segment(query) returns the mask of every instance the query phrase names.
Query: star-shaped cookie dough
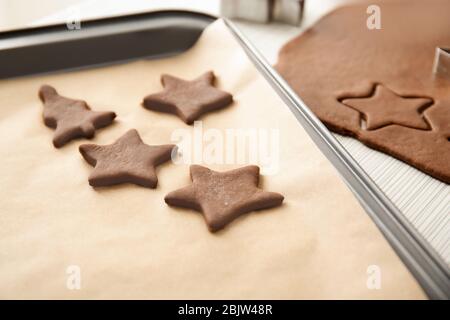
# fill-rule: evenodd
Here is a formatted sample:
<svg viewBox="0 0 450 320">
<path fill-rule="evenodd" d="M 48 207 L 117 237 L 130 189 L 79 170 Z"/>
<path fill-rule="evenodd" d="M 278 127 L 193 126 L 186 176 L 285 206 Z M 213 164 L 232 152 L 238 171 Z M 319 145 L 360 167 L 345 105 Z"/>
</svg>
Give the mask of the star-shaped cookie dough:
<svg viewBox="0 0 450 320">
<path fill-rule="evenodd" d="M 430 128 L 421 115 L 422 111 L 433 103 L 433 100 L 428 98 L 405 97 L 398 95 L 381 84 L 377 84 L 373 96 L 367 97 L 345 98 L 342 103 L 355 109 L 362 114 L 367 123 L 366 130 L 373 130 L 391 124 L 395 124 L 413 128 L 426 130 Z"/>
<path fill-rule="evenodd" d="M 225 107 L 232 103 L 233 98 L 231 94 L 220 90 L 214 87 L 214 83 L 215 77 L 213 71 L 208 71 L 193 81 L 188 81 L 168 75 L 162 75 L 161 80 L 164 90 L 158 93 L 148 95 L 144 98 L 143 105 L 146 109 L 174 114 L 178 116 L 187 124 L 191 124 L 203 114 L 207 112 Z"/>
<path fill-rule="evenodd" d="M 85 101 L 71 99 L 60 96 L 54 88 L 44 84 L 39 91 L 39 96 L 44 105 L 43 117 L 45 125 L 55 129 L 53 143 L 56 148 L 60 148 L 68 142 L 79 137 L 91 138 L 95 135 L 95 130 L 111 124 L 116 116 L 115 112 L 96 112 L 91 110 Z"/>
<path fill-rule="evenodd" d="M 223 228 L 229 223 L 241 215 L 256 210 L 264 209 L 281 205 L 284 198 L 281 194 L 277 193 L 264 191 L 258 187 L 259 179 L 259 167 L 255 166 L 247 166 L 233 170 L 224 172 L 217 172 L 202 166 L 196 165 L 190 166 L 190 173 L 193 184 L 178 190 L 169 193 L 165 198 L 167 205 L 189 208 L 203 213 L 207 225 L 210 231 L 214 232 Z"/>
<path fill-rule="evenodd" d="M 87 162 L 94 167 L 89 177 L 89 184 L 94 187 L 107 186 L 124 183 L 131 183 L 150 188 L 155 188 L 158 181 L 155 170 L 155 167 L 171 159 L 171 154 L 176 145 L 163 145 L 151 146 L 143 143 L 136 129 L 131 129 L 115 142 L 109 145 L 84 144 L 79 146 L 79 151 Z"/>
</svg>

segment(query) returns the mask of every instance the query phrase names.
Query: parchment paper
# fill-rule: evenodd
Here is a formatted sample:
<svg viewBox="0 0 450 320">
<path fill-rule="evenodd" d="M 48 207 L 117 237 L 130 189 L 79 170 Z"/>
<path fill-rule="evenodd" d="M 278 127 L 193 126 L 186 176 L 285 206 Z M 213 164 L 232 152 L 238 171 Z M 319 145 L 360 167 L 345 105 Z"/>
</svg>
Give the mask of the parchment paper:
<svg viewBox="0 0 450 320">
<path fill-rule="evenodd" d="M 0 298 L 172 298 L 176 299 L 257 298 L 425 298 L 423 292 L 331 165 L 313 143 L 288 109 L 258 73 L 220 20 L 208 27 L 196 45 L 186 53 L 166 59 L 140 61 L 88 70 L 0 81 L 0 186 Z M 136 128 L 147 144 L 169 144 L 171 135 L 176 128 L 193 129 L 174 116 L 145 110 L 140 104 L 144 95 L 161 90 L 160 75 L 166 72 L 189 80 L 210 69 L 218 75 L 218 87 L 232 93 L 236 101 L 231 107 L 201 117 L 204 129 L 215 128 L 223 131 L 228 128 L 277 128 L 280 134 L 280 165 L 278 173 L 263 178 L 262 185 L 265 189 L 282 193 L 286 197 L 283 207 L 251 213 L 238 219 L 221 232 L 214 234 L 208 232 L 201 214 L 193 211 L 168 207 L 162 200 L 167 193 L 190 183 L 188 165 L 166 164 L 158 168 L 159 185 L 155 190 L 129 185 L 98 189 L 89 187 L 87 177 L 92 169 L 79 154 L 78 145 L 89 140 L 77 140 L 57 150 L 51 144 L 53 132 L 42 123 L 42 105 L 37 96 L 38 87 L 45 83 L 55 86 L 62 95 L 86 100 L 94 110 L 114 110 L 118 115 L 116 124 L 98 131 L 92 142 L 102 144 L 111 143 L 130 128 Z M 381 272 L 381 289 L 369 289 L 367 268 L 376 265 Z M 81 289 L 68 290 L 67 283 L 72 265 L 79 266 L 81 273 Z M 208 166 L 219 170 L 232 169 L 232 165 Z"/>
</svg>

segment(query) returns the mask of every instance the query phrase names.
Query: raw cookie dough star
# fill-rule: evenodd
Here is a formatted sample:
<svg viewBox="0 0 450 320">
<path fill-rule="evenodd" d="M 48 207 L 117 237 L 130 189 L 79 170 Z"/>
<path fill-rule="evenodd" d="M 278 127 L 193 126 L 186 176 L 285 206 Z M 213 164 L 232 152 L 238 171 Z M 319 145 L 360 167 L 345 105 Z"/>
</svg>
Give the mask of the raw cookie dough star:
<svg viewBox="0 0 450 320">
<path fill-rule="evenodd" d="M 155 188 L 158 180 L 155 171 L 155 167 L 171 159 L 172 150 L 177 146 L 173 145 L 165 145 L 151 146 L 143 143 L 136 129 L 131 129 L 115 142 L 109 145 L 84 144 L 79 146 L 79 151 L 87 162 L 95 168 L 89 176 L 89 184 L 95 187 L 112 185 L 124 183 L 131 183 L 150 188 Z"/>
<path fill-rule="evenodd" d="M 412 128 L 421 129 L 425 130 L 430 129 L 428 125 L 423 118 L 420 113 L 426 107 L 432 104 L 434 100 L 427 98 L 419 98 L 403 97 L 396 94 L 381 84 L 375 86 L 375 93 L 369 97 L 365 97 L 349 98 L 342 100 L 342 103 L 353 108 L 362 113 L 367 123 L 367 130 L 373 130 L 391 124 L 396 124 Z"/>
<path fill-rule="evenodd" d="M 46 126 L 56 129 L 54 134 L 53 143 L 56 148 L 60 148 L 68 142 L 79 137 L 91 138 L 95 135 L 95 130 L 110 125 L 116 116 L 115 112 L 96 112 L 91 110 L 85 101 L 71 99 L 60 96 L 54 88 L 44 84 L 39 91 L 39 96 L 44 105 L 43 118 Z"/>
<path fill-rule="evenodd" d="M 191 124 L 203 114 L 207 112 L 225 107 L 231 103 L 233 99 L 232 95 L 218 89 L 213 86 L 215 78 L 213 71 L 208 71 L 196 79 L 191 81 L 184 80 L 168 75 L 162 75 L 161 81 L 165 89 L 158 93 L 148 95 L 144 98 L 143 105 L 145 108 L 156 111 L 171 113 L 179 116 L 186 124 Z"/>
<path fill-rule="evenodd" d="M 259 166 L 248 166 L 224 172 L 217 172 L 202 166 L 196 165 L 190 166 L 190 173 L 193 184 L 178 190 L 169 193 L 165 198 L 166 203 L 172 206 L 178 206 L 193 209 L 203 213 L 207 225 L 210 231 L 214 232 L 225 227 L 229 223 L 241 215 L 256 210 L 264 209 L 281 205 L 284 198 L 281 194 L 264 191 L 258 187 L 259 177 Z"/>
</svg>

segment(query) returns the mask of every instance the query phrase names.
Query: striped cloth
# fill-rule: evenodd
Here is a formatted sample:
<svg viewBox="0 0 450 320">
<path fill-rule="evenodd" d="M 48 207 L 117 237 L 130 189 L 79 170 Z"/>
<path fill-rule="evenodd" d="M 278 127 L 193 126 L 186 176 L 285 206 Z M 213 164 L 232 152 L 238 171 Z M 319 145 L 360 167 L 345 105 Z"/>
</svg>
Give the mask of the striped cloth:
<svg viewBox="0 0 450 320">
<path fill-rule="evenodd" d="M 370 149 L 355 139 L 334 134 L 338 140 L 373 180 L 409 221 L 430 244 L 445 261 L 450 266 L 450 186 L 433 178 L 410 166 L 386 154 Z"/>
</svg>

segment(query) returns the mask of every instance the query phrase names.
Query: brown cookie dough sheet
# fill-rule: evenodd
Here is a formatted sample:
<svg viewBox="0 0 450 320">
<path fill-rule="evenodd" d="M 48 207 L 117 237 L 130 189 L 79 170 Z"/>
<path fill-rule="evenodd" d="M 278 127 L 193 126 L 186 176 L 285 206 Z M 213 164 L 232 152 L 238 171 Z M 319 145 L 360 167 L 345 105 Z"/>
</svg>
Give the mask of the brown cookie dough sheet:
<svg viewBox="0 0 450 320">
<path fill-rule="evenodd" d="M 66 73 L 0 81 L 0 186 L 0 298 L 173 298 L 177 299 L 254 298 L 405 298 L 421 299 L 425 297 L 422 290 L 336 172 L 282 102 L 252 65 L 221 21 L 209 26 L 196 45 L 186 53 L 168 59 L 140 61 L 120 65 Z M 218 87 L 233 94 L 235 102 L 229 107 L 202 117 L 204 129 L 216 128 L 224 132 L 226 128 L 279 128 L 279 172 L 261 178 L 264 189 L 280 192 L 286 197 L 282 207 L 251 213 L 239 218 L 217 234 L 209 233 L 200 213 L 168 207 L 163 200 L 167 193 L 190 184 L 189 166 L 166 163 L 158 168 L 158 187 L 152 190 L 132 185 L 125 185 L 94 190 L 87 181 L 91 168 L 78 153 L 78 146 L 88 140 L 76 140 L 57 150 L 51 143 L 53 132 L 42 123 L 42 106 L 37 96 L 38 88 L 44 83 L 53 84 L 62 95 L 84 99 L 97 111 L 113 110 L 117 115 L 116 123 L 98 131 L 92 143 L 109 144 L 130 129 L 137 129 L 145 143 L 168 144 L 173 131 L 178 128 L 193 129 L 175 116 L 149 111 L 140 106 L 143 97 L 161 89 L 160 74 L 167 73 L 184 78 L 195 78 L 199 73 L 212 69 L 218 77 Z M 81 290 L 68 290 L 66 269 L 73 264 L 81 267 Z M 381 290 L 367 289 L 367 267 L 376 264 L 381 270 Z M 208 165 L 215 170 L 225 170 L 236 166 Z"/>
<path fill-rule="evenodd" d="M 363 1 L 336 9 L 322 18 L 302 34 L 288 42 L 280 51 L 276 68 L 280 73 L 311 109 L 330 129 L 338 133 L 355 137 L 368 146 L 397 158 L 443 182 L 450 184 L 450 78 L 432 73 L 436 47 L 448 48 L 450 44 L 450 2 L 446 0 L 393 0 L 389 1 Z M 391 112 L 396 103 L 406 109 L 408 99 L 416 101 L 427 100 L 432 103 L 422 103 L 423 110 L 409 116 L 420 125 L 408 120 L 408 113 L 394 117 Z M 357 110 L 358 102 L 351 102 L 357 97 L 360 105 L 375 95 L 381 86 L 398 96 L 372 102 L 366 113 Z M 367 26 L 368 15 L 366 11 L 369 5 L 376 5 L 380 8 L 381 30 L 370 30 Z M 366 116 L 369 121 L 374 114 L 385 120 L 380 126 L 364 128 L 359 121 Z"/>
</svg>

